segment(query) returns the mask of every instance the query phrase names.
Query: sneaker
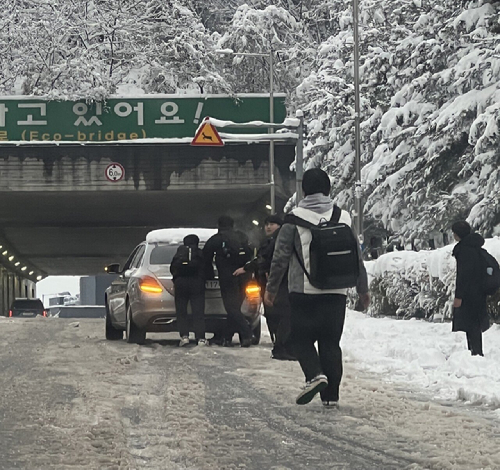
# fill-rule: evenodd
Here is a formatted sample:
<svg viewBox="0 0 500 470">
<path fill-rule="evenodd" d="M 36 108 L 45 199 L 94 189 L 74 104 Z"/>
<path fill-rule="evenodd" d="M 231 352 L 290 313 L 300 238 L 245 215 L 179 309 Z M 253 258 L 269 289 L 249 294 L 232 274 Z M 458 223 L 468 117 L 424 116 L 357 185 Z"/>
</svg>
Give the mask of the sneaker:
<svg viewBox="0 0 500 470">
<path fill-rule="evenodd" d="M 296 404 L 301 405 L 307 404 L 313 399 L 315 395 L 328 386 L 328 381 L 325 375 L 320 374 L 314 378 L 309 382 L 307 382 L 302 392 L 297 396 L 296 400 Z"/>
<path fill-rule="evenodd" d="M 242 340 L 241 341 L 241 347 L 246 348 L 250 347 L 253 343 L 253 338 L 247 338 Z"/>
<path fill-rule="evenodd" d="M 179 343 L 179 347 L 182 347 L 188 345 L 190 341 L 189 342 L 189 337 L 183 336 L 185 337 L 182 337 Z"/>
<path fill-rule="evenodd" d="M 297 359 L 293 356 L 286 352 L 272 352 L 271 358 L 274 359 L 279 360 L 292 361 L 296 361 Z"/>
<path fill-rule="evenodd" d="M 197 345 L 200 346 L 205 347 L 209 345 L 206 339 L 200 339 L 199 341 L 198 339 Z"/>
<path fill-rule="evenodd" d="M 330 400 L 332 401 L 327 400 L 323 400 L 322 402 L 324 407 L 334 409 L 339 409 L 338 401 L 336 401 Z"/>
</svg>

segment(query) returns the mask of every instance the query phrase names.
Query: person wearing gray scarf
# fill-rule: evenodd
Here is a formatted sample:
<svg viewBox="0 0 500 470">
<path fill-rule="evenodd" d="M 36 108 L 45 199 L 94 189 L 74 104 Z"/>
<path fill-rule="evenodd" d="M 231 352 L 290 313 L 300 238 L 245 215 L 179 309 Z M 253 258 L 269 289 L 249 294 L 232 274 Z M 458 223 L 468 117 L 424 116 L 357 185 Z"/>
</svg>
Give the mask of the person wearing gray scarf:
<svg viewBox="0 0 500 470">
<path fill-rule="evenodd" d="M 311 230 L 289 223 L 284 223 L 277 239 L 264 300 L 267 305 L 272 305 L 282 279 L 288 268 L 288 281 L 291 310 L 291 344 L 305 376 L 306 384 L 303 390 L 296 399 L 297 404 L 308 404 L 318 392 L 325 407 L 338 408 L 339 391 L 343 370 L 340 344 L 345 318 L 347 289 L 319 289 L 311 285 L 302 266 L 309 270 L 309 248 L 311 240 Z M 331 219 L 335 205 L 329 196 L 331 188 L 329 177 L 323 170 L 316 168 L 305 171 L 303 176 L 302 187 L 305 197 L 292 212 L 292 214 L 315 225 Z M 359 273 L 356 288 L 363 306 L 367 308 L 370 302 L 367 275 L 358 244 Z M 341 210 L 339 222 L 351 226 L 351 218 L 347 211 Z M 318 351 L 314 344 L 318 342 Z"/>
</svg>

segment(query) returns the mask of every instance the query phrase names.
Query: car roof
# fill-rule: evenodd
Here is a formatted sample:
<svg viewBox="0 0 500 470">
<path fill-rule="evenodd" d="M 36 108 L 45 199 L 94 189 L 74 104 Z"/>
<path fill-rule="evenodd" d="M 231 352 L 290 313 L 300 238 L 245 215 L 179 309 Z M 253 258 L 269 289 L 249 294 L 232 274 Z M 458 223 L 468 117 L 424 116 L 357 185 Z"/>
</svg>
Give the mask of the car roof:
<svg viewBox="0 0 500 470">
<path fill-rule="evenodd" d="M 146 237 L 146 243 L 159 243 L 178 244 L 182 244 L 184 237 L 191 234 L 196 234 L 199 238 L 201 242 L 205 242 L 213 235 L 217 233 L 217 229 L 201 228 L 169 228 L 165 229 L 159 229 L 149 232 Z"/>
</svg>

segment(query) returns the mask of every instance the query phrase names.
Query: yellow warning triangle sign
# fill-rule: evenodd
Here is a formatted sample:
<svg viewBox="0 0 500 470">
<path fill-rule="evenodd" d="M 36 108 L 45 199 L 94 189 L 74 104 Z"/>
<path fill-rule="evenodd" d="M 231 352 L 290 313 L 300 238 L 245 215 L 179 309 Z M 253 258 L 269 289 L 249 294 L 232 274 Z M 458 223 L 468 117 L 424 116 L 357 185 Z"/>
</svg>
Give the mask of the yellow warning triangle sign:
<svg viewBox="0 0 500 470">
<path fill-rule="evenodd" d="M 223 142 L 214 126 L 208 122 L 204 122 L 198 130 L 194 138 L 191 142 L 191 145 L 196 146 L 224 146 Z"/>
</svg>

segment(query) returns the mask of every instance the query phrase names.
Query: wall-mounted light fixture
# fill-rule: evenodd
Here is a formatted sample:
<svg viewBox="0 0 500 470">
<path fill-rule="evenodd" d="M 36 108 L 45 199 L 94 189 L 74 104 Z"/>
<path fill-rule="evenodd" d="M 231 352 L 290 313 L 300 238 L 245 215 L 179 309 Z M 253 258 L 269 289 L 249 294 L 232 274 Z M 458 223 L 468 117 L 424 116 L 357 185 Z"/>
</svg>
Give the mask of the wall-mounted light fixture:
<svg viewBox="0 0 500 470">
<path fill-rule="evenodd" d="M 20 262 L 18 261 L 14 264 L 16 267 L 20 265 Z"/>
<path fill-rule="evenodd" d="M 253 220 L 252 223 L 256 226 L 260 225 L 258 224 L 260 223 L 256 220 Z"/>
<path fill-rule="evenodd" d="M 34 271 L 30 271 L 28 274 L 29 276 L 30 274 L 30 276 L 34 274 Z"/>
<path fill-rule="evenodd" d="M 24 266 L 21 268 L 21 271 L 25 271 L 27 268 L 28 267 Z"/>
<path fill-rule="evenodd" d="M 6 250 L 2 252 L 2 255 L 6 256 L 8 252 L 7 250 Z"/>
<path fill-rule="evenodd" d="M 14 259 L 14 256 L 12 255 L 8 258 L 10 262 L 11 261 Z"/>
</svg>

